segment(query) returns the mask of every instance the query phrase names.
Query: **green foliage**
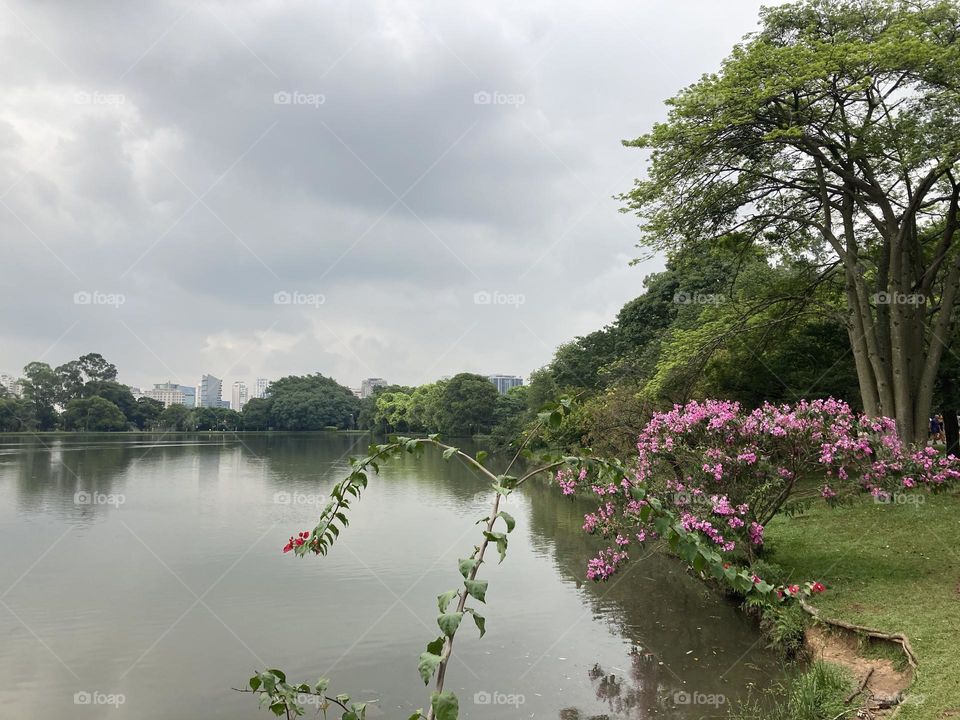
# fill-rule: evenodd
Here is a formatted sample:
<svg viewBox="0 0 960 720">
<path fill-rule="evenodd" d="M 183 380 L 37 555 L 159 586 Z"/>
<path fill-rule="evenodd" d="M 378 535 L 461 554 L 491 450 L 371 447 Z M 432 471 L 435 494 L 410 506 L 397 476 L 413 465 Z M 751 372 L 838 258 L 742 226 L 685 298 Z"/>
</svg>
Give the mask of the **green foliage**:
<svg viewBox="0 0 960 720">
<path fill-rule="evenodd" d="M 349 429 L 355 426 L 361 403 L 350 389 L 320 374 L 303 376 L 287 376 L 271 383 L 268 398 L 250 400 L 244 405 L 242 418 L 220 416 L 216 421 L 221 425 L 231 426 L 223 429 L 239 429 L 262 430 L 269 429 L 299 431 L 314 431 L 334 427 L 338 429 Z M 196 419 L 201 428 L 214 424 L 213 418 L 202 416 Z"/>
<path fill-rule="evenodd" d="M 173 404 L 164 409 L 157 420 L 158 427 L 165 430 L 178 431 L 182 432 L 192 430 L 191 416 L 192 414 L 190 409 L 182 405 Z"/>
<path fill-rule="evenodd" d="M 484 376 L 467 373 L 459 373 L 446 382 L 443 388 L 439 414 L 439 429 L 444 435 L 455 437 L 489 433 L 493 426 L 495 409 L 498 399 L 498 393 L 494 385 Z"/>
<path fill-rule="evenodd" d="M 126 417 L 117 405 L 102 397 L 96 396 L 88 398 L 80 398 L 72 400 L 67 404 L 63 417 L 64 428 L 68 430 L 76 430 L 93 432 L 110 431 L 119 431 L 127 429 L 128 422 Z"/>
<path fill-rule="evenodd" d="M 785 683 L 769 689 L 760 696 L 744 703 L 732 710 L 729 717 L 733 720 L 836 720 L 853 712 L 855 708 L 843 702 L 854 688 L 846 669 L 818 660 L 808 669 L 791 678 Z"/>
<path fill-rule="evenodd" d="M 136 405 L 132 413 L 132 417 L 129 418 L 139 430 L 150 430 L 154 429 L 158 426 L 160 417 L 164 410 L 163 403 L 152 398 L 144 397 L 136 399 Z"/>
<path fill-rule="evenodd" d="M 35 404 L 28 399 L 8 396 L 0 397 L 0 432 L 20 432 L 33 430 L 37 424 L 35 416 Z"/>
</svg>

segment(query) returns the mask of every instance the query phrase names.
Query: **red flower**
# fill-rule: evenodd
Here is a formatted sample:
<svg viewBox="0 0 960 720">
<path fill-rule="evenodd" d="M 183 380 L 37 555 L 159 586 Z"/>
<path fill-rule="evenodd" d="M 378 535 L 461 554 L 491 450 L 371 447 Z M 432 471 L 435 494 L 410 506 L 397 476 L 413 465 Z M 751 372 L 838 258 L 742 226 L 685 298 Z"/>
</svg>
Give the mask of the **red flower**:
<svg viewBox="0 0 960 720">
<path fill-rule="evenodd" d="M 291 551 L 293 548 L 292 539 L 291 537 L 291 541 L 286 544 L 283 549 L 283 553 L 287 553 Z"/>
<path fill-rule="evenodd" d="M 787 592 L 792 595 L 796 595 L 799 591 L 800 589 L 798 585 L 791 585 L 787 586 Z"/>
<path fill-rule="evenodd" d="M 810 591 L 813 593 L 821 593 L 825 591 L 826 587 L 819 582 L 814 582 L 810 587 Z"/>
</svg>

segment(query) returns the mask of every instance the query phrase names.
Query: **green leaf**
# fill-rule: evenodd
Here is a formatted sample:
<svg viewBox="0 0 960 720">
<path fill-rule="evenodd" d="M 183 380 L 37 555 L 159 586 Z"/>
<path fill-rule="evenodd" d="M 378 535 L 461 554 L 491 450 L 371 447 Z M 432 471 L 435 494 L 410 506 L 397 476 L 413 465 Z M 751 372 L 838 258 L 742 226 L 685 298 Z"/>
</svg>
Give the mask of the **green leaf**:
<svg viewBox="0 0 960 720">
<path fill-rule="evenodd" d="M 450 590 L 438 596 L 438 608 L 440 613 L 445 613 L 449 604 L 458 593 L 458 590 Z"/>
<path fill-rule="evenodd" d="M 474 622 L 479 631 L 481 639 L 485 633 L 485 620 L 484 616 L 480 615 L 475 609 L 471 609 L 467 611 L 470 612 L 473 617 Z"/>
<path fill-rule="evenodd" d="M 488 581 L 484 580 L 465 580 L 464 584 L 469 594 L 481 602 L 485 602 L 485 595 L 488 585 Z"/>
<path fill-rule="evenodd" d="M 484 450 L 481 450 L 476 453 L 476 461 L 482 465 L 488 456 L 488 452 Z"/>
<path fill-rule="evenodd" d="M 508 533 L 513 531 L 516 525 L 515 519 L 508 513 L 504 511 L 501 511 L 497 514 L 505 521 Z"/>
<path fill-rule="evenodd" d="M 475 568 L 477 564 L 477 560 L 472 558 L 462 559 L 459 562 L 459 570 L 461 574 L 465 579 L 469 577 L 470 572 Z"/>
<path fill-rule="evenodd" d="M 433 654 L 440 655 L 441 654 L 445 639 L 444 636 L 439 636 L 438 638 L 428 643 L 427 648 L 427 652 Z"/>
<path fill-rule="evenodd" d="M 413 714 L 407 719 L 409 720 L 421 720 L 423 711 L 423 708 L 420 708 Z"/>
<path fill-rule="evenodd" d="M 436 720 L 457 720 L 459 711 L 458 700 L 455 694 L 450 691 L 446 691 L 439 693 L 433 693 L 431 697 L 431 706 Z"/>
<path fill-rule="evenodd" d="M 429 684 L 431 678 L 442 660 L 440 656 L 429 652 L 425 652 L 420 655 L 418 665 L 418 670 L 425 685 Z"/>
<path fill-rule="evenodd" d="M 454 447 L 449 447 L 443 451 L 442 456 L 444 460 L 448 460 L 454 455 L 458 452 L 458 449 Z"/>
<path fill-rule="evenodd" d="M 261 681 L 258 675 L 250 678 L 249 683 L 250 688 L 255 691 L 259 689 L 261 685 Z"/>
<path fill-rule="evenodd" d="M 437 619 L 438 625 L 447 637 L 453 637 L 457 630 L 461 622 L 463 616 L 463 612 L 454 612 L 450 613 L 442 613 Z"/>
</svg>

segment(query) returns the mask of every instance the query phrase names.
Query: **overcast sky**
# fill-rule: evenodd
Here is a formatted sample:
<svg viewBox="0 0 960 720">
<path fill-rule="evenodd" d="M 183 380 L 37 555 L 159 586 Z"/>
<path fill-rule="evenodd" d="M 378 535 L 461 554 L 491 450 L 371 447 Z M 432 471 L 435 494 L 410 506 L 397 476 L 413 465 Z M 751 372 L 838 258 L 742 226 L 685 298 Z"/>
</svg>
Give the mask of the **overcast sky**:
<svg viewBox="0 0 960 720">
<path fill-rule="evenodd" d="M 638 234 L 634 217 L 621 215 L 613 195 L 627 189 L 644 168 L 643 154 L 620 146 L 665 115 L 663 100 L 717 66 L 736 41 L 755 28 L 759 2 L 702 0 L 579 2 L 453 2 L 193 1 L 7 0 L 0 5 L 3 98 L 0 102 L 1 371 L 16 373 L 31 359 L 60 364 L 89 351 L 100 352 L 119 367 L 122 382 L 146 387 L 165 380 L 194 385 L 205 371 L 231 381 L 319 371 L 353 387 L 368 375 L 412 385 L 461 371 L 526 375 L 548 362 L 556 345 L 608 323 L 623 303 L 641 293 L 643 276 L 661 267 L 657 261 L 629 268 Z"/>
</svg>

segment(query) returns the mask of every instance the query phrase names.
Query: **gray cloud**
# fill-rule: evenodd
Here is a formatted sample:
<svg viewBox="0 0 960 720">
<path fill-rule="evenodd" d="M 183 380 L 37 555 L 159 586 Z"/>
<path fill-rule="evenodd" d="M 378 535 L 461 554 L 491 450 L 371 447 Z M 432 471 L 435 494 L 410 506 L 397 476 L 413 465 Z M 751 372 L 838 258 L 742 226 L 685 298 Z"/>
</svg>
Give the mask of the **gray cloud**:
<svg viewBox="0 0 960 720">
<path fill-rule="evenodd" d="M 556 344 L 607 323 L 658 263 L 628 269 L 637 229 L 610 198 L 642 172 L 642 155 L 619 146 L 665 114 L 661 100 L 713 68 L 743 34 L 753 29 L 759 3 L 665 2 L 475 4 L 429 2 L 311 3 L 48 2 L 5 3 L 0 112 L 0 229 L 4 247 L 0 299 L 6 309 L 0 347 L 0 369 L 9 372 L 40 356 L 56 365 L 89 350 L 105 353 L 131 385 L 173 379 L 193 383 L 206 371 L 237 380 L 319 370 L 353 386 L 369 374 L 415 384 L 463 369 L 524 374 L 547 362 Z M 323 303 L 277 305 L 278 291 L 323 297 Z M 476 304 L 477 291 L 523 297 L 523 302 Z M 78 291 L 123 298 L 122 303 L 75 303 Z"/>
</svg>

